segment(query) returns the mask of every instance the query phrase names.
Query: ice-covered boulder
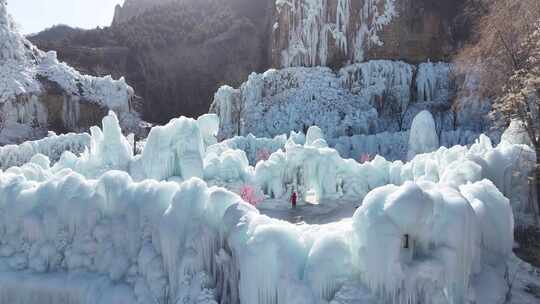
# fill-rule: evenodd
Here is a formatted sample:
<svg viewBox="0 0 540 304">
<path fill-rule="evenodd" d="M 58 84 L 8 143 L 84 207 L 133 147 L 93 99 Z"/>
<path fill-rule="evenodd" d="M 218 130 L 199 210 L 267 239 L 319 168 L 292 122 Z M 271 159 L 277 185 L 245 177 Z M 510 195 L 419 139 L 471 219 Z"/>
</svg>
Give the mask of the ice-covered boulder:
<svg viewBox="0 0 540 304">
<path fill-rule="evenodd" d="M 311 146 L 315 144 L 316 141 L 321 140 L 325 140 L 325 137 L 323 131 L 317 126 L 310 126 L 306 134 L 306 138 L 305 145 Z"/>
<path fill-rule="evenodd" d="M 438 136 L 435 122 L 431 113 L 427 111 L 422 111 L 414 118 L 409 135 L 408 158 L 410 161 L 415 156 L 419 154 L 427 153 L 432 152 L 439 148 L 439 138 Z"/>
</svg>

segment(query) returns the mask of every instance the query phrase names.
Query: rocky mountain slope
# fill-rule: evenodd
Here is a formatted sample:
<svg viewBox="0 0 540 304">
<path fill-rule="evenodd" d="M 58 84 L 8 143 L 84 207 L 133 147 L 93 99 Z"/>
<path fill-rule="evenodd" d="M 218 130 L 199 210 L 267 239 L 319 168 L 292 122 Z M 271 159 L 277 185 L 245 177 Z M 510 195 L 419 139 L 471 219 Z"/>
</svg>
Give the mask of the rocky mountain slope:
<svg viewBox="0 0 540 304">
<path fill-rule="evenodd" d="M 60 132 L 85 130 L 99 122 L 103 116 L 107 114 L 108 110 L 114 110 L 119 114 L 125 126 L 129 128 L 136 128 L 138 119 L 131 106 L 134 94 L 133 89 L 127 85 L 124 79 L 114 80 L 110 77 L 100 78 L 81 74 L 66 64 L 58 61 L 54 51 L 46 53 L 38 49 L 18 32 L 12 19 L 7 13 L 6 0 L 0 0 L 0 144 L 13 142 L 35 137 L 50 130 Z"/>
<path fill-rule="evenodd" d="M 358 1 L 342 0 L 227 0 L 167 0 L 152 2 L 141 0 L 127 0 L 123 6 L 117 8 L 113 25 L 108 28 L 83 32 L 59 41 L 41 39 L 41 34 L 29 38 L 43 48 L 57 50 L 61 59 L 86 72 L 96 75 L 111 74 L 115 76 L 125 75 L 128 81 L 145 100 L 144 119 L 161 122 L 180 115 L 196 116 L 207 112 L 214 93 L 223 83 L 238 87 L 253 72 L 263 72 L 270 68 L 324 65 L 337 69 L 349 64 L 370 59 L 399 59 L 413 64 L 429 60 L 435 61 L 448 59 L 463 34 L 456 25 L 455 20 L 460 10 L 462 0 L 444 1 L 423 0 L 419 1 L 373 0 Z"/>
</svg>

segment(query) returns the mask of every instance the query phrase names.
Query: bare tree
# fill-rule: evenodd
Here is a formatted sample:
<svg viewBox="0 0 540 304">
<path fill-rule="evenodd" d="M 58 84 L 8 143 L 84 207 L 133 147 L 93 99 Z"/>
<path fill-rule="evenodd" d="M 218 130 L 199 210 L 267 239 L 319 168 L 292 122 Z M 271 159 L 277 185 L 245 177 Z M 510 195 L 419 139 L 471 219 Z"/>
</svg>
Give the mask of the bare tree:
<svg viewBox="0 0 540 304">
<path fill-rule="evenodd" d="M 522 122 L 532 145 L 536 153 L 536 160 L 535 181 L 537 192 L 537 197 L 540 198 L 540 96 L 540 17 L 531 27 L 533 28 L 532 32 L 528 34 L 523 43 L 523 50 L 526 50 L 528 57 L 520 64 L 520 68 L 516 69 L 503 88 L 503 94 L 496 99 L 494 103 L 494 107 L 493 116 L 505 122 L 512 119 L 516 119 Z M 540 199 L 538 203 L 540 209 Z"/>
<path fill-rule="evenodd" d="M 540 0 L 468 0 L 464 13 L 470 15 L 469 19 L 474 19 L 469 43 L 462 48 L 455 58 L 459 69 L 468 70 L 472 65 L 479 74 L 479 97 L 496 98 L 504 94 L 503 87 L 514 72 L 523 68 L 531 52 L 530 45 L 524 44 L 525 41 L 534 30 L 534 25 L 540 18 Z"/>
<path fill-rule="evenodd" d="M 493 104 L 493 110 L 490 116 L 504 128 L 513 119 L 517 119 L 523 122 L 536 153 L 536 158 L 535 182 L 537 195 L 540 199 L 540 131 L 539 115 L 540 111 L 540 0 L 468 0 L 465 12 L 477 18 L 474 23 L 469 45 L 465 46 L 456 57 L 458 68 L 465 72 L 474 69 L 478 77 L 478 100 L 490 100 Z M 471 103 L 473 99 L 464 99 Z"/>
</svg>

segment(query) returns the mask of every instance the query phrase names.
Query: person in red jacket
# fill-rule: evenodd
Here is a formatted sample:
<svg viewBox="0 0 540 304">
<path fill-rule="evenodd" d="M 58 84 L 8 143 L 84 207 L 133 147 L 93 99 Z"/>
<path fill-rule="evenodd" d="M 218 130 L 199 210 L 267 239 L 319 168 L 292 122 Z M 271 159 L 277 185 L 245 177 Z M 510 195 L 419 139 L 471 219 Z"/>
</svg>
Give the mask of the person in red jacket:
<svg viewBox="0 0 540 304">
<path fill-rule="evenodd" d="M 297 200 L 297 194 L 294 190 L 291 196 L 291 200 L 292 208 L 296 208 Z"/>
</svg>

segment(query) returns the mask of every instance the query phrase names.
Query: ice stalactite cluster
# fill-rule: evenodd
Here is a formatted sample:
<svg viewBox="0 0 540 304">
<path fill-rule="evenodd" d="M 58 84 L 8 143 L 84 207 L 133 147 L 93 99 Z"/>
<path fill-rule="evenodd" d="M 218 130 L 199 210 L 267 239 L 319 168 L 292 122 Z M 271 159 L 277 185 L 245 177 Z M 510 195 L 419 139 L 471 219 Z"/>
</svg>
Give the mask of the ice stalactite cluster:
<svg viewBox="0 0 540 304">
<path fill-rule="evenodd" d="M 14 166 L 20 166 L 30 161 L 33 156 L 37 154 L 41 154 L 48 157 L 53 162 L 58 161 L 64 152 L 69 151 L 75 154 L 81 154 L 90 144 L 90 135 L 84 133 L 80 134 L 70 133 L 72 134 L 58 135 L 52 135 L 40 140 L 26 142 L 19 145 L 9 145 L 0 147 L 0 169 L 4 170 Z"/>
<path fill-rule="evenodd" d="M 280 53 L 282 67 L 301 66 L 327 66 L 330 55 L 330 51 L 333 47 L 345 55 L 351 55 L 355 62 L 362 62 L 365 58 L 366 51 L 373 46 L 382 46 L 383 42 L 378 35 L 384 26 L 388 25 L 397 14 L 395 7 L 395 0 L 368 0 L 353 4 L 351 0 L 339 0 L 335 1 L 323 0 L 277 0 L 275 3 L 277 11 L 277 18 L 274 28 L 274 36 L 278 30 L 286 32 L 279 35 L 285 35 L 287 43 Z"/>
<path fill-rule="evenodd" d="M 152 128 L 144 146 L 142 153 L 138 155 L 133 154 L 133 147 L 122 133 L 118 119 L 112 111 L 103 120 L 103 128 L 95 127 L 91 128 L 91 138 L 89 146 L 79 158 L 74 153 L 66 152 L 53 167 L 53 171 L 57 172 L 68 168 L 89 177 L 97 177 L 108 170 L 119 170 L 127 172 L 137 180 L 149 179 L 162 180 L 172 177 L 187 179 L 191 177 L 203 177 L 203 163 L 205 147 L 205 136 L 209 142 L 213 126 L 217 125 L 217 116 L 209 115 L 206 119 L 198 121 L 183 117 L 171 120 L 167 125 Z"/>
<path fill-rule="evenodd" d="M 534 153 L 529 147 L 513 145 L 504 142 L 494 148 L 489 137 L 482 135 L 478 141 L 469 148 L 464 146 L 442 147 L 431 153 L 417 155 L 408 162 L 396 161 L 388 161 L 377 155 L 373 160 L 362 164 L 353 159 L 342 159 L 335 149 L 328 148 L 325 139 L 319 139 L 303 145 L 296 144 L 291 138 L 283 149 L 271 155 L 268 161 L 258 163 L 255 167 L 255 179 L 266 194 L 272 197 L 287 197 L 293 189 L 302 197 L 312 192 L 319 200 L 338 198 L 361 199 L 370 191 L 386 184 L 402 184 L 407 181 L 428 181 L 446 184 L 455 188 L 462 184 L 479 181 L 484 178 L 493 181 L 504 194 L 509 197 L 516 212 L 526 213 L 530 205 L 529 189 L 527 179 L 533 167 Z M 413 134 L 409 140 L 414 143 L 426 141 L 422 137 L 418 138 Z M 430 150 L 437 146 L 429 146 Z M 501 163 L 508 164 L 504 168 Z M 412 148 L 415 149 L 417 145 L 413 144 Z"/>
<path fill-rule="evenodd" d="M 484 110 L 462 109 L 477 116 L 469 120 L 458 119 L 464 115 L 459 108 L 452 109 L 454 92 L 454 82 L 451 65 L 447 63 L 424 63 L 417 66 L 397 61 L 375 60 L 347 66 L 335 73 L 328 68 L 316 67 L 310 68 L 300 67 L 277 70 L 270 70 L 262 74 L 253 74 L 237 90 L 227 86 L 221 87 L 215 95 L 211 111 L 221 116 L 219 138 L 230 138 L 236 135 L 245 136 L 251 133 L 259 137 L 272 137 L 282 134 L 287 134 L 292 130 L 305 133 L 309 126 L 318 125 L 331 138 L 346 136 L 405 131 L 410 128 L 413 119 L 420 111 L 427 110 L 433 114 L 438 133 L 461 130 L 479 133 L 485 132 L 488 125 L 483 121 Z"/>
<path fill-rule="evenodd" d="M 418 67 L 418 73 L 416 78 L 417 98 L 417 102 L 446 102 L 451 98 L 454 91 L 452 78 L 452 66 L 446 63 L 439 62 L 435 63 L 428 62 L 426 63 L 421 63 Z"/>
<path fill-rule="evenodd" d="M 207 153 L 215 153 L 217 156 L 227 150 L 241 150 L 245 152 L 249 162 L 251 165 L 255 165 L 260 159 L 260 154 L 263 152 L 273 153 L 284 147 L 287 141 L 288 137 L 284 134 L 271 138 L 262 138 L 256 137 L 249 133 L 247 136 L 236 136 L 213 145 L 209 146 Z M 292 137 L 297 136 L 295 141 L 301 140 L 297 137 L 305 136 L 303 133 L 292 133 Z"/>
<path fill-rule="evenodd" d="M 291 136 L 283 149 L 273 153 L 254 167 L 250 166 L 244 150 L 206 148 L 204 134 L 215 134 L 216 115 L 197 120 L 180 118 L 153 129 L 141 155 L 133 156 L 131 148 L 121 133 L 117 117 L 112 113 L 103 120 L 103 129 L 92 128 L 90 148 L 79 157 L 67 151 L 52 168 L 46 156 L 38 154 L 27 164 L 0 172 L 0 301 L 34 304 L 83 303 L 188 303 L 311 304 L 338 301 L 352 281 L 365 298 L 391 302 L 462 303 L 468 300 L 484 303 L 484 293 L 477 293 L 477 277 L 498 283 L 489 297 L 499 299 L 505 297 L 504 265 L 509 260 L 513 244 L 512 210 L 519 210 L 519 201 L 514 200 L 515 183 L 527 185 L 501 168 L 532 170 L 533 167 L 516 167 L 516 156 L 532 153 L 528 147 L 503 142 L 495 148 L 485 136 L 469 148 L 458 146 L 418 155 L 409 163 L 390 162 L 378 156 L 364 164 L 341 158 L 337 151 L 328 147 L 321 128 L 310 127 L 305 137 Z M 292 183 L 299 189 L 313 190 L 318 199 L 351 197 L 364 202 L 351 219 L 324 225 L 296 225 L 267 217 L 229 190 L 210 186 L 218 179 L 226 180 L 225 186 L 245 181 L 259 183 L 268 196 L 280 197 Z M 32 293 L 41 293 L 40 299 L 29 297 Z M 21 285 L 28 288 L 21 292 L 17 287 Z M 77 279 L 63 285 L 72 276 Z"/>
<path fill-rule="evenodd" d="M 342 158 L 352 158 L 358 160 L 360 156 L 366 154 L 372 156 L 379 155 L 388 160 L 406 160 L 409 146 L 409 131 L 401 132 L 384 132 L 371 135 L 363 135 L 343 136 L 335 138 L 327 138 L 328 145 L 337 150 Z M 218 155 L 229 149 L 236 150 L 241 150 L 245 152 L 250 164 L 254 167 L 261 158 L 260 153 L 272 153 L 284 148 L 288 139 L 292 138 L 295 143 L 304 144 L 305 140 L 305 135 L 301 132 L 293 132 L 288 136 L 285 134 L 279 135 L 273 138 L 266 138 L 256 137 L 251 134 L 244 136 L 236 136 L 218 143 L 210 146 L 208 151 Z M 452 131 L 443 131 L 440 135 L 440 146 L 451 147 L 456 145 L 467 146 L 474 144 L 481 134 L 469 130 L 458 130 Z"/>
<path fill-rule="evenodd" d="M 410 131 L 402 132 L 384 132 L 371 135 L 356 135 L 349 137 L 345 136 L 341 137 L 328 139 L 329 145 L 338 151 L 342 157 L 347 158 L 359 159 L 361 155 L 366 154 L 372 156 L 379 155 L 388 160 L 407 160 L 407 156 L 409 149 L 409 145 Z M 449 148 L 456 145 L 465 146 L 471 146 L 479 138 L 480 134 L 472 131 L 458 129 L 454 131 L 444 131 L 440 133 L 440 145 Z M 440 148 L 437 145 L 436 149 Z"/>
</svg>

